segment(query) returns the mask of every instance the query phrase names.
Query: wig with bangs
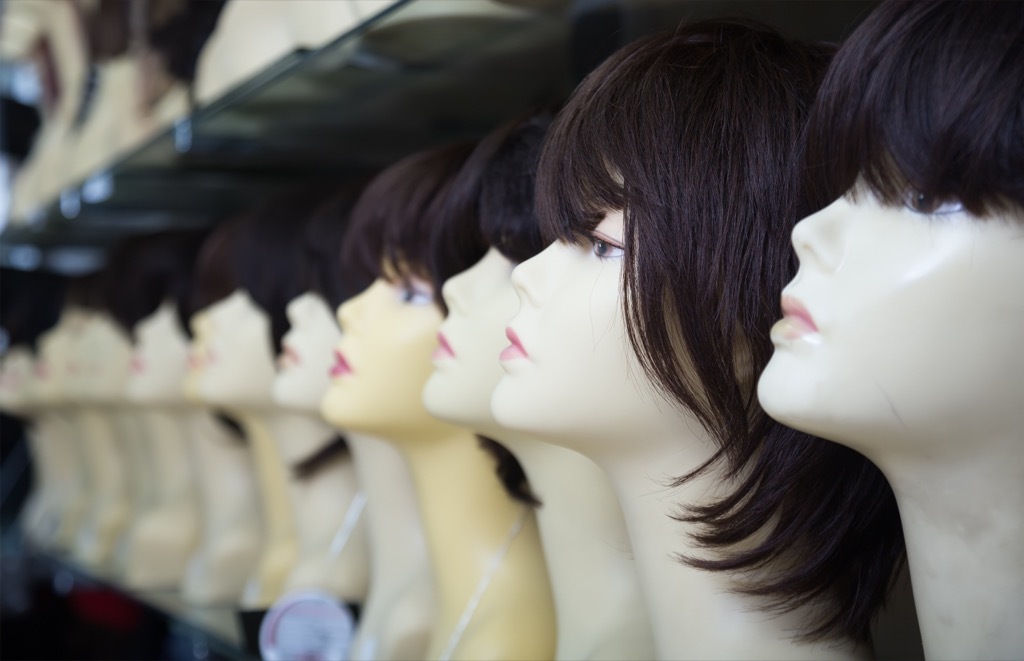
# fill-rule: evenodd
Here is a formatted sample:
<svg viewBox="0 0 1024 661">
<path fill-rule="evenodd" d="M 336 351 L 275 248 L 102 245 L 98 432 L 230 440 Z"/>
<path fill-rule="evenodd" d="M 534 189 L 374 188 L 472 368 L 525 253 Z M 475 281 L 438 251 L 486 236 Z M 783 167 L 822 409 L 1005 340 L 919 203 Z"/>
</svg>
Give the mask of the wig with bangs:
<svg viewBox="0 0 1024 661">
<path fill-rule="evenodd" d="M 431 283 L 431 236 L 438 233 L 455 236 L 462 236 L 458 229 L 466 224 L 467 204 L 462 204 L 458 213 L 438 214 L 441 206 L 434 201 L 447 194 L 459 170 L 473 148 L 472 144 L 460 143 L 410 155 L 385 169 L 370 182 L 354 206 L 341 249 L 342 262 L 348 265 L 360 277 L 370 280 L 387 277 L 396 277 L 406 283 L 414 277 Z M 463 266 L 458 254 L 484 254 L 482 243 L 470 237 L 471 246 L 466 250 L 454 249 L 456 259 L 444 260 L 444 272 L 453 274 L 473 264 L 472 260 Z"/>
<path fill-rule="evenodd" d="M 1024 210 L 1024 6 L 1016 2 L 926 2 L 887 2 L 873 11 L 839 51 L 824 81 L 808 123 L 806 162 L 809 193 L 820 207 L 854 190 L 859 179 L 887 205 L 903 205 L 910 193 L 925 211 L 953 198 L 963 203 L 965 209 L 978 216 L 1007 209 Z"/>
<path fill-rule="evenodd" d="M 680 557 L 689 566 L 736 574 L 740 592 L 763 598 L 766 609 L 783 612 L 814 604 L 814 618 L 797 636 L 806 640 L 843 636 L 867 641 L 870 621 L 882 604 L 903 559 L 903 539 L 894 497 L 881 472 L 857 452 L 788 428 L 769 418 L 756 400 L 756 378 L 773 354 L 768 331 L 777 318 L 779 293 L 796 271 L 788 237 L 795 222 L 816 208 L 800 197 L 796 153 L 808 111 L 832 49 L 791 41 L 760 25 L 719 19 L 644 38 L 619 51 L 585 79 L 556 120 L 543 149 L 538 174 L 538 214 L 546 237 L 570 242 L 585 241 L 608 211 L 624 211 L 623 309 L 630 342 L 647 376 L 672 400 L 697 418 L 717 445 L 711 460 L 675 480 L 677 486 L 713 469 L 739 485 L 733 493 L 713 503 L 681 503 L 675 518 L 695 525 L 694 540 L 711 552 L 712 558 Z"/>
<path fill-rule="evenodd" d="M 535 213 L 534 190 L 536 168 L 542 142 L 552 119 L 550 113 L 537 113 L 504 124 L 482 139 L 466 160 L 447 191 L 434 200 L 431 216 L 448 218 L 449 222 L 432 234 L 430 264 L 436 303 L 445 314 L 447 310 L 440 292 L 447 279 L 469 268 L 483 257 L 489 247 L 493 247 L 513 262 L 521 262 L 539 253 L 544 247 Z M 511 498 L 532 506 L 540 506 L 540 502 L 530 489 L 524 470 L 513 454 L 499 442 L 478 434 L 481 447 L 495 459 L 497 476 Z"/>
</svg>

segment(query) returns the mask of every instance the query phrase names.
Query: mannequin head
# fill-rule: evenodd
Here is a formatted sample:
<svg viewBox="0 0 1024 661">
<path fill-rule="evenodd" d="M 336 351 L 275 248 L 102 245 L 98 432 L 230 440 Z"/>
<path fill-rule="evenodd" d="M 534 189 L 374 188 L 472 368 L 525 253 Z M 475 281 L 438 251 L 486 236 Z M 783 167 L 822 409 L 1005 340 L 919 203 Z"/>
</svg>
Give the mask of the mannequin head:
<svg viewBox="0 0 1024 661">
<path fill-rule="evenodd" d="M 111 308 L 114 317 L 124 331 L 134 338 L 134 350 L 127 388 L 127 398 L 140 403 L 167 405 L 181 403 L 183 399 L 182 386 L 186 370 L 188 345 L 187 324 L 190 313 L 195 258 L 205 234 L 197 231 L 178 231 L 134 237 L 123 242 L 109 257 L 110 268 L 120 275 L 110 283 L 112 298 Z"/>
<path fill-rule="evenodd" d="M 34 356 L 30 348 L 24 345 L 17 345 L 10 348 L 0 356 L 0 411 L 11 415 L 20 416 L 32 413 L 35 407 L 32 397 L 34 391 L 35 371 L 35 363 Z"/>
<path fill-rule="evenodd" d="M 773 300 L 793 269 L 786 241 L 793 220 L 807 209 L 799 196 L 793 155 L 829 49 L 790 41 L 765 28 L 737 22 L 713 21 L 642 39 L 617 52 L 580 85 L 550 130 L 538 169 L 538 213 L 545 236 L 557 242 L 513 272 L 522 307 L 510 326 L 528 356 L 505 355 L 506 372 L 492 402 L 498 422 L 558 438 L 573 438 L 575 448 L 611 463 L 646 451 L 645 439 L 691 438 L 683 450 L 695 453 L 692 471 L 676 479 L 678 485 L 708 473 L 727 495 L 697 503 L 678 503 L 677 517 L 694 525 L 696 541 L 721 555 L 685 561 L 697 567 L 727 571 L 753 570 L 737 589 L 765 596 L 770 607 L 786 610 L 820 600 L 819 617 L 798 633 L 814 637 L 843 635 L 865 640 L 871 615 L 881 605 L 899 547 L 895 506 L 870 521 L 886 529 L 874 546 L 852 541 L 836 553 L 825 541 L 855 536 L 851 516 L 840 516 L 841 506 L 878 513 L 878 493 L 888 493 L 883 476 L 860 456 L 774 423 L 755 402 L 756 375 L 772 354 L 766 330 L 774 318 Z M 763 488 L 768 473 L 787 461 L 803 465 L 789 484 Z M 743 539 L 749 551 L 737 552 L 735 544 Z M 846 589 L 852 580 L 860 583 L 861 592 Z"/>
<path fill-rule="evenodd" d="M 265 407 L 270 405 L 275 359 L 288 326 L 286 309 L 289 302 L 305 291 L 303 232 L 312 212 L 323 198 L 321 186 L 314 185 L 280 195 L 262 203 L 249 213 L 224 223 L 209 236 L 199 254 L 196 281 L 196 312 L 189 323 L 195 336 L 191 348 L 186 391 L 196 394 L 205 402 L 226 407 Z"/>
<path fill-rule="evenodd" d="M 1024 11 L 1010 3 L 946 3 L 886 3 L 873 12 L 841 49 L 829 71 L 809 120 L 806 160 L 810 190 L 826 208 L 798 223 L 791 237 L 801 269 L 783 292 L 786 318 L 771 330 L 776 351 L 759 384 L 759 398 L 773 417 L 860 450 L 886 469 L 920 466 L 924 456 L 931 466 L 953 465 L 985 453 L 1019 453 L 1024 416 L 1020 406 L 1024 369 L 1020 342 L 1024 329 L 1024 178 L 1024 114 L 1020 111 L 1024 85 Z M 797 305 L 802 305 L 816 324 L 814 330 L 798 319 Z"/>
<path fill-rule="evenodd" d="M 457 145 L 414 154 L 387 168 L 370 183 L 355 206 L 342 249 L 343 260 L 374 279 L 368 289 L 342 305 L 337 314 L 344 334 L 338 346 L 332 384 L 322 403 L 323 417 L 341 428 L 378 435 L 394 440 L 425 437 L 437 424 L 422 405 L 421 392 L 431 370 L 430 357 L 436 346 L 436 333 L 443 317 L 435 304 L 429 263 L 432 234 L 454 234 L 466 221 L 457 214 L 442 214 L 433 202 L 448 189 L 471 149 L 466 145 Z M 471 239 L 472 245 L 478 245 L 474 258 L 451 267 L 456 271 L 469 265 L 483 253 L 484 245 Z"/>
<path fill-rule="evenodd" d="M 447 316 L 438 334 L 442 344 L 434 353 L 434 371 L 423 391 L 424 406 L 436 417 L 479 432 L 481 445 L 497 462 L 497 474 L 510 495 L 523 503 L 540 504 L 529 488 L 521 464 L 503 445 L 488 437 L 501 435 L 490 408 L 491 395 L 503 373 L 496 358 L 505 344 L 504 329 L 519 305 L 509 278 L 514 265 L 542 250 L 543 244 L 534 210 L 534 180 L 541 142 L 551 121 L 551 115 L 544 113 L 506 123 L 481 141 L 458 175 L 454 190 L 478 192 L 471 216 L 476 226 L 466 227 L 464 234 L 478 233 L 489 247 L 485 256 L 469 268 L 446 279 L 437 265 L 445 263 L 464 241 L 453 246 L 441 236 L 435 237 L 433 258 L 435 287 L 441 288 Z"/>
<path fill-rule="evenodd" d="M 287 304 L 285 311 L 290 327 L 282 340 L 282 350 L 278 358 L 278 368 L 273 387 L 273 401 L 282 406 L 319 415 L 320 403 L 330 384 L 329 369 L 333 361 L 333 350 L 342 336 L 333 312 L 351 295 L 369 284 L 369 280 L 349 273 L 340 259 L 341 243 L 351 209 L 358 195 L 360 182 L 343 188 L 315 212 L 305 228 L 302 239 L 300 257 L 295 266 L 303 276 L 298 286 L 303 292 Z"/>
</svg>

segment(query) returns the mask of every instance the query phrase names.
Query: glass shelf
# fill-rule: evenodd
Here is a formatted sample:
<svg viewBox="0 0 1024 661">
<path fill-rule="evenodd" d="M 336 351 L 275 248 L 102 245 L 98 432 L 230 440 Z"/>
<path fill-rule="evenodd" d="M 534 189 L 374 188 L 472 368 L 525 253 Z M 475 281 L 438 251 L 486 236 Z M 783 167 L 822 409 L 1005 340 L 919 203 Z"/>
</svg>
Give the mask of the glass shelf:
<svg viewBox="0 0 1024 661">
<path fill-rule="evenodd" d="M 218 99 L 198 109 L 115 162 L 65 190 L 28 219 L 14 219 L 0 237 L 0 266 L 16 266 L 27 245 L 46 253 L 61 248 L 78 250 L 78 263 L 101 258 L 104 248 L 121 236 L 167 228 L 206 226 L 266 195 L 313 176 L 351 177 L 375 171 L 414 151 L 457 140 L 480 137 L 505 120 L 536 106 L 559 104 L 587 70 L 629 39 L 676 24 L 681 20 L 738 14 L 759 19 L 801 38 L 839 40 L 873 4 L 872 0 L 822 3 L 811 0 L 764 0 L 687 2 L 679 0 L 536 0 L 505 5 L 495 0 L 465 0 L 504 8 L 491 14 L 479 12 L 424 18 L 421 9 L 434 0 L 401 0 L 319 49 L 292 52 Z M 61 269 L 44 253 L 36 268 Z"/>
</svg>

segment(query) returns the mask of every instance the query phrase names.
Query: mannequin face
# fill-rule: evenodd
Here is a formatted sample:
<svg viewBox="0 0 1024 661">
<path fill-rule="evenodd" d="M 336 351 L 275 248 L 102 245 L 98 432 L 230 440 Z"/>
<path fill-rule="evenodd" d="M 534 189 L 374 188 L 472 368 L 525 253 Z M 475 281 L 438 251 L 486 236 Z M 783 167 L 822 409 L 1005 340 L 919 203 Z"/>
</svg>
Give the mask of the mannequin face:
<svg viewBox="0 0 1024 661">
<path fill-rule="evenodd" d="M 41 403 L 55 404 L 64 400 L 64 383 L 66 379 L 66 368 L 69 358 L 71 327 L 79 324 L 80 311 L 73 308 L 66 308 L 63 312 L 57 326 L 43 333 L 38 340 L 38 354 L 35 364 L 35 374 L 33 398 Z"/>
<path fill-rule="evenodd" d="M 78 402 L 111 404 L 124 402 L 127 382 L 130 371 L 132 348 L 129 338 L 107 313 L 88 311 L 83 315 L 80 325 L 76 325 L 71 338 L 67 380 L 65 382 L 65 391 Z"/>
<path fill-rule="evenodd" d="M 135 340 L 131 374 L 128 381 L 127 392 L 129 399 L 138 402 L 168 404 L 180 403 L 183 399 L 182 386 L 186 371 L 189 340 L 180 326 L 173 306 L 165 302 L 153 314 L 139 322 L 134 329 Z"/>
<path fill-rule="evenodd" d="M 318 294 L 306 293 L 290 302 L 286 311 L 291 327 L 282 340 L 283 351 L 278 360 L 278 370 L 273 385 L 273 399 L 279 405 L 319 414 L 320 403 L 330 385 L 330 368 L 334 361 L 333 350 L 341 338 L 341 332 L 327 303 Z"/>
<path fill-rule="evenodd" d="M 271 336 L 269 318 L 252 300 L 248 293 L 238 289 L 231 295 L 195 314 L 191 321 L 193 335 L 188 362 L 189 368 L 185 386 L 186 394 L 209 404 L 244 408 L 269 406 L 271 402 L 271 388 L 275 373 L 270 340 Z"/>
<path fill-rule="evenodd" d="M 354 431 L 374 434 L 391 439 L 428 433 L 430 426 L 438 424 L 423 407 L 421 392 L 431 372 L 431 355 L 437 346 L 436 335 L 443 317 L 433 302 L 429 284 L 414 280 L 412 288 L 380 278 L 365 291 L 341 306 L 337 315 L 344 335 L 338 344 L 332 384 L 322 403 L 322 415 L 334 425 Z"/>
<path fill-rule="evenodd" d="M 493 392 L 504 373 L 498 358 L 500 352 L 509 344 L 504 330 L 518 309 L 518 299 L 511 283 L 511 274 L 515 264 L 492 247 L 476 265 L 449 279 L 444 286 L 442 294 L 450 312 L 439 330 L 452 352 L 439 349 L 434 354 L 434 370 L 423 392 L 424 403 L 429 411 L 440 418 L 483 432 L 496 426 L 490 403 Z"/>
<path fill-rule="evenodd" d="M 0 410 L 16 414 L 23 413 L 33 406 L 32 395 L 34 387 L 34 376 L 35 362 L 32 353 L 27 347 L 15 346 L 8 350 L 0 359 Z"/>
<path fill-rule="evenodd" d="M 965 211 L 928 215 L 903 207 L 885 207 L 866 191 L 855 202 L 845 197 L 799 223 L 793 231 L 793 243 L 801 264 L 798 274 L 782 293 L 787 316 L 771 329 L 776 351 L 759 382 L 759 398 L 767 412 L 784 423 L 853 446 L 873 458 L 915 447 L 934 457 L 946 451 L 977 451 L 967 440 L 985 436 L 1020 433 L 1024 420 L 1020 397 L 1024 389 L 1024 287 L 1024 214 L 1018 212 L 980 220 Z M 814 326 L 800 320 L 797 305 L 803 306 Z M 958 439 L 944 450 L 941 438 Z"/>
<path fill-rule="evenodd" d="M 636 443 L 645 436 L 662 435 L 682 423 L 672 404 L 660 397 L 643 374 L 628 341 L 622 310 L 621 281 L 622 251 L 604 243 L 573 245 L 558 242 L 513 270 L 512 281 L 521 303 L 518 313 L 509 325 L 526 355 L 503 350 L 501 364 L 507 374 L 501 380 L 492 398 L 492 409 L 499 424 L 549 438 L 585 453 L 629 450 L 627 444 Z M 622 213 L 609 214 L 594 233 L 622 245 Z"/>
</svg>

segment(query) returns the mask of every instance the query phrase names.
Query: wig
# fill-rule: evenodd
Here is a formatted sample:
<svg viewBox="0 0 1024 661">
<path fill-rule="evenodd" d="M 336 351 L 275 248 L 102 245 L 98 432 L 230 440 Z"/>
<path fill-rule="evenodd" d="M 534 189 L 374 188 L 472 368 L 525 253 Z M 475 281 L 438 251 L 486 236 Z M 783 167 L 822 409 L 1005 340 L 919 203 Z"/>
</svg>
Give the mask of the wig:
<svg viewBox="0 0 1024 661">
<path fill-rule="evenodd" d="M 129 238 L 117 246 L 110 254 L 107 269 L 113 275 L 107 291 L 110 301 L 109 306 L 112 315 L 125 331 L 131 334 L 136 324 L 153 313 L 166 301 L 173 303 L 182 332 L 190 336 L 189 319 L 193 312 L 192 308 L 195 262 L 200 247 L 206 235 L 205 231 L 171 231 Z"/>
<path fill-rule="evenodd" d="M 952 197 L 963 203 L 965 209 L 977 216 L 1009 208 L 1024 209 L 1024 5 L 1012 2 L 886 2 L 870 14 L 839 51 L 826 76 L 809 119 L 806 146 L 808 194 L 821 207 L 848 193 L 856 194 L 856 184 L 861 181 L 888 205 L 912 204 L 927 212 Z"/>
<path fill-rule="evenodd" d="M 541 144 L 553 117 L 546 111 L 508 122 L 484 138 L 471 153 L 446 193 L 438 197 L 432 205 L 432 216 L 448 218 L 449 223 L 433 234 L 430 264 L 436 302 L 443 312 L 448 312 L 440 294 L 444 281 L 471 266 L 492 246 L 511 261 L 520 262 L 539 253 L 544 246 L 534 208 L 534 182 Z M 494 458 L 499 479 L 513 499 L 534 506 L 542 504 L 531 491 L 526 475 L 516 457 L 497 441 L 478 434 L 481 447 Z"/>
<path fill-rule="evenodd" d="M 768 330 L 778 315 L 778 294 L 796 271 L 788 237 L 795 221 L 814 209 L 798 195 L 796 153 L 806 115 L 832 50 L 791 41 L 756 23 L 717 20 L 699 23 L 637 41 L 618 52 L 584 80 L 557 119 L 543 148 L 538 174 L 538 214 L 546 238 L 582 243 L 608 211 L 624 211 L 624 314 L 630 342 L 647 376 L 671 399 L 698 419 L 717 446 L 711 459 L 675 481 L 676 486 L 716 468 L 738 487 L 728 497 L 706 504 L 682 503 L 675 517 L 697 525 L 694 540 L 715 553 L 713 558 L 680 557 L 693 567 L 737 573 L 739 591 L 764 598 L 765 609 L 784 612 L 814 603 L 816 616 L 798 635 L 807 640 L 843 635 L 866 641 L 872 616 L 882 604 L 903 557 L 902 533 L 893 495 L 880 470 L 856 452 L 788 428 L 770 419 L 756 400 L 755 379 L 773 354 Z M 739 552 L 734 546 L 760 532 L 759 542 Z"/>
</svg>

